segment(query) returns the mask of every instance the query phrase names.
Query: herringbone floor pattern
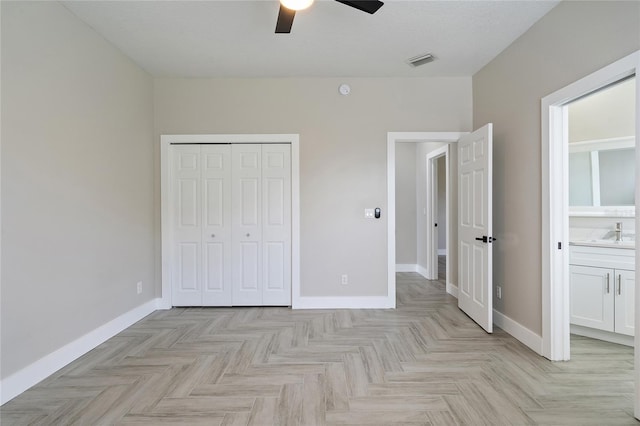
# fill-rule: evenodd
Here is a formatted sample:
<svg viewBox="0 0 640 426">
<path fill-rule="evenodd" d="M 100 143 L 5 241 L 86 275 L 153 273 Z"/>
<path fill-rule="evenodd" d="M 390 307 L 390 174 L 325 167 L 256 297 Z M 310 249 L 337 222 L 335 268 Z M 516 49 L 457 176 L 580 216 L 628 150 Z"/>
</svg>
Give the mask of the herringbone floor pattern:
<svg viewBox="0 0 640 426">
<path fill-rule="evenodd" d="M 293 311 L 285 308 L 175 309 L 154 313 L 0 408 L 2 425 L 103 424 L 276 425 L 356 424 L 491 425 L 565 424 L 590 425 L 637 424 L 633 418 L 633 349 L 576 337 L 572 342 L 573 361 L 555 364 L 540 357 L 499 329 L 492 335 L 486 334 L 457 308 L 455 299 L 445 294 L 443 282 L 425 280 L 412 272 L 398 274 L 398 308 L 394 310 L 351 310 Z"/>
</svg>

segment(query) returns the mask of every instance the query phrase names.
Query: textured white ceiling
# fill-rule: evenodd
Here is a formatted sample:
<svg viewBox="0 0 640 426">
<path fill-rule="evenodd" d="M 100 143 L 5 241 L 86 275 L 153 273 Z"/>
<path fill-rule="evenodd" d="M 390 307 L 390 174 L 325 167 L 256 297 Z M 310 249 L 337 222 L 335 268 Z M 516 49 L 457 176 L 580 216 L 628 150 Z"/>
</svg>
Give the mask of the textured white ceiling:
<svg viewBox="0 0 640 426">
<path fill-rule="evenodd" d="M 559 2 L 555 1 L 415 1 L 386 0 L 384 6 L 373 16 L 331 0 L 317 0 L 311 8 L 297 13 L 291 34 L 274 34 L 279 5 L 278 0 L 249 1 L 234 0 L 230 1 L 62 1 L 67 8 L 154 76 L 211 77 L 382 77 L 471 76 L 510 44 Z M 437 61 L 413 69 L 405 63 L 406 59 L 427 52 L 433 53 Z"/>
</svg>

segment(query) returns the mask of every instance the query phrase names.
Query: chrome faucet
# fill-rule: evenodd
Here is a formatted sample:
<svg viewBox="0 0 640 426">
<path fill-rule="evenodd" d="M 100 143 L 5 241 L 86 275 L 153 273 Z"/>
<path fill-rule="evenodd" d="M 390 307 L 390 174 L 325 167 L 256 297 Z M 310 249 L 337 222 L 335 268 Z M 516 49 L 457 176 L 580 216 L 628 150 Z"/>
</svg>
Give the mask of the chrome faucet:
<svg viewBox="0 0 640 426">
<path fill-rule="evenodd" d="M 615 228 L 614 229 L 616 238 L 615 241 L 620 242 L 618 241 L 622 241 L 622 222 L 616 222 Z"/>
</svg>

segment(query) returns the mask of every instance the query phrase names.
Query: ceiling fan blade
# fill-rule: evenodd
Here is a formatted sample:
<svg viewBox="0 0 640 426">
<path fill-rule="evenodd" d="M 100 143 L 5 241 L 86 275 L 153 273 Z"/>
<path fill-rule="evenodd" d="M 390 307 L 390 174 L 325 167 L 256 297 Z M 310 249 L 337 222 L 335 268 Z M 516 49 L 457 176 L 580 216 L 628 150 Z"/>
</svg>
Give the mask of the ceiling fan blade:
<svg viewBox="0 0 640 426">
<path fill-rule="evenodd" d="M 341 3 L 352 7 L 370 14 L 373 14 L 379 9 L 385 4 L 381 1 L 373 0 L 335 0 Z"/>
<path fill-rule="evenodd" d="M 296 11 L 285 7 L 282 5 L 280 5 L 277 22 L 276 26 L 275 33 L 290 33 L 295 15 Z"/>
</svg>

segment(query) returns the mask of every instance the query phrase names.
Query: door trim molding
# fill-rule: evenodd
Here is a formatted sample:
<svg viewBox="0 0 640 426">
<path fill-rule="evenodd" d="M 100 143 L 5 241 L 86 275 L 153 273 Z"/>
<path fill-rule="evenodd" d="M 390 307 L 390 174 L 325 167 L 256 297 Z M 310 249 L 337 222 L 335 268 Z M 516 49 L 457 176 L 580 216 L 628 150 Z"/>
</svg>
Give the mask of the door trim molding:
<svg viewBox="0 0 640 426">
<path fill-rule="evenodd" d="M 387 295 L 389 306 L 396 308 L 396 240 L 395 236 L 396 230 L 395 187 L 396 163 L 396 144 L 403 142 L 411 142 L 415 143 L 430 142 L 441 142 L 452 143 L 457 142 L 460 137 L 469 132 L 387 132 L 387 207 L 388 211 L 387 234 L 388 247 L 387 251 L 388 291 Z M 450 233 L 447 231 L 447 247 L 451 247 L 450 237 Z M 447 261 L 447 280 L 451 276 L 449 271 L 450 265 Z M 450 198 L 448 193 L 447 195 L 448 203 L 450 203 Z M 451 226 L 449 219 L 448 227 Z"/>
<path fill-rule="evenodd" d="M 159 309 L 168 309 L 172 308 L 171 273 L 171 265 L 168 248 L 171 244 L 169 216 L 170 209 L 168 193 L 169 185 L 169 146 L 173 144 L 186 144 L 190 143 L 209 144 L 223 143 L 236 144 L 287 143 L 291 145 L 291 247 L 292 251 L 291 264 L 292 307 L 296 308 L 301 304 L 300 273 L 300 175 L 299 152 L 299 134 L 182 134 L 178 135 L 160 135 L 160 154 L 161 176 L 160 184 L 161 200 L 161 294 Z"/>
</svg>

